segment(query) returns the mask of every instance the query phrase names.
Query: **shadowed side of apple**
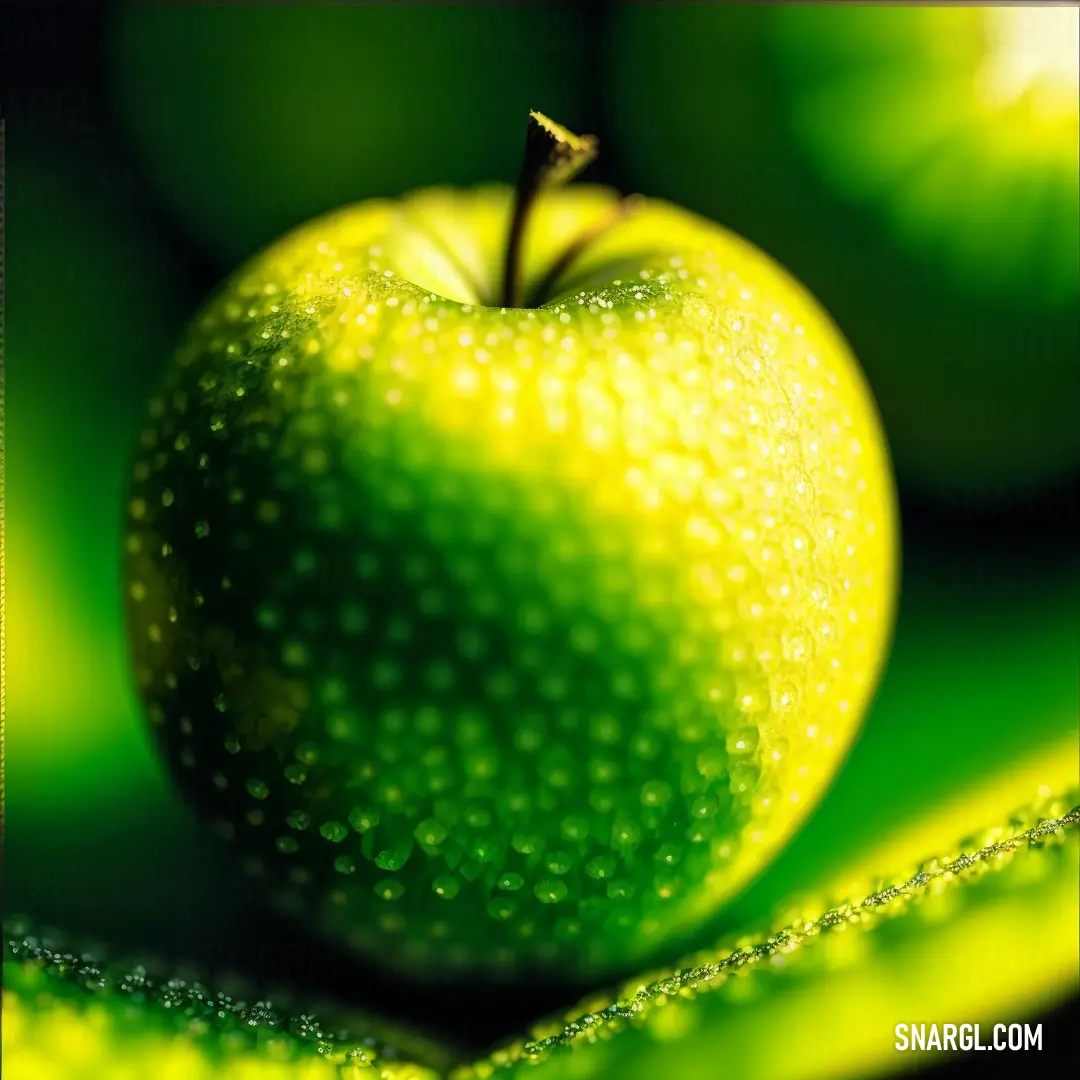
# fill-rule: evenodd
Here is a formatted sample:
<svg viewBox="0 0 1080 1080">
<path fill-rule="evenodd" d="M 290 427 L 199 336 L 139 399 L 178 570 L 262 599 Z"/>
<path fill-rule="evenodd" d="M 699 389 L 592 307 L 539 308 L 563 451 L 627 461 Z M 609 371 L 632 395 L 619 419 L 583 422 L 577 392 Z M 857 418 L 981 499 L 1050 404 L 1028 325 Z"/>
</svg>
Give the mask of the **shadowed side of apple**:
<svg viewBox="0 0 1080 1080">
<path fill-rule="evenodd" d="M 896 556 L 892 478 L 873 406 L 847 345 L 811 296 L 757 248 L 677 207 L 590 187 L 557 187 L 592 155 L 594 144 L 533 113 L 519 189 L 431 190 L 394 202 L 359 203 L 301 227 L 242 266 L 195 316 L 150 407 L 134 469 L 126 537 L 129 623 L 136 679 L 178 781 L 280 904 L 349 947 L 427 975 L 480 966 L 502 975 L 532 968 L 581 974 L 633 964 L 716 909 L 771 857 L 823 791 L 850 742 L 877 679 L 892 616 Z M 632 277 L 607 276 L 644 252 Z M 550 289 L 537 308 L 517 302 Z"/>
</svg>

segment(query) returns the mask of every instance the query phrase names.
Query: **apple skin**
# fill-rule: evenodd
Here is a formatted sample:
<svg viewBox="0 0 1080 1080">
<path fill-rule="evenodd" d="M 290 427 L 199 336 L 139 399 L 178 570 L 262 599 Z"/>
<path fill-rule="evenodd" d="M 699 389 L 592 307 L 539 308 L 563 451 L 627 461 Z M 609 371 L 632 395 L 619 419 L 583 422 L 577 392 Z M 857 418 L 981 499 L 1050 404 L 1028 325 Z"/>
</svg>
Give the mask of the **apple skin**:
<svg viewBox="0 0 1080 1080">
<path fill-rule="evenodd" d="M 520 160 L 521 118 L 539 104 L 570 125 L 582 120 L 584 45 L 579 18 L 567 5 L 362 4 L 119 6 L 111 16 L 107 38 L 110 83 L 117 121 L 162 201 L 193 238 L 227 270 L 298 223 L 357 199 L 396 196 L 422 184 L 469 184 L 491 180 L 514 181 Z"/>
<path fill-rule="evenodd" d="M 959 211 L 952 215 L 971 248 L 989 244 L 990 256 L 958 264 L 959 239 L 947 235 L 948 205 L 941 207 L 939 232 L 897 219 L 886 198 L 849 198 L 835 174 L 846 173 L 854 187 L 854 161 L 873 155 L 867 140 L 840 147 L 856 118 L 838 116 L 845 100 L 858 102 L 863 125 L 870 101 L 883 101 L 890 80 L 909 79 L 911 92 L 891 105 L 876 130 L 908 141 L 926 120 L 921 103 L 929 85 L 964 73 L 948 53 L 970 51 L 971 31 L 936 38 L 942 56 L 930 53 L 915 26 L 930 18 L 965 20 L 982 16 L 980 10 L 669 4 L 621 4 L 612 11 L 603 80 L 621 89 L 611 103 L 609 152 L 626 183 L 723 221 L 777 258 L 807 285 L 842 326 L 865 370 L 883 418 L 901 487 L 943 503 L 992 504 L 1057 485 L 1080 468 L 1080 427 L 1074 422 L 1075 358 L 1080 350 L 1080 295 L 1074 287 L 1080 229 L 1075 181 L 1051 199 L 1059 183 L 1048 173 L 1044 200 L 1034 199 L 1029 243 L 1048 251 L 1047 237 L 1073 245 L 1036 267 L 1019 256 L 995 258 L 996 236 L 1023 251 L 1015 195 L 1038 191 L 1038 155 L 988 173 L 978 149 L 979 127 L 965 140 L 963 102 L 956 105 L 957 138 L 943 142 L 951 158 L 971 150 L 969 207 L 985 207 L 981 219 Z M 813 110 L 809 85 L 850 73 L 853 68 L 868 80 L 880 75 L 879 95 L 837 93 L 832 128 Z M 880 62 L 908 46 L 905 60 L 892 68 Z M 855 25 L 870 26 L 854 45 Z M 976 280 L 978 265 L 986 266 L 986 281 Z M 822 170 L 832 148 L 833 169 Z M 1073 279 L 1061 276 L 1071 260 Z"/>
<path fill-rule="evenodd" d="M 541 308 L 490 307 L 510 210 L 509 189 L 423 190 L 399 202 L 364 202 L 306 224 L 240 268 L 195 317 L 151 406 L 134 469 L 126 539 L 128 616 L 136 680 L 179 785 L 236 846 L 277 903 L 348 946 L 413 972 L 544 970 L 569 975 L 627 967 L 700 923 L 763 866 L 808 812 L 842 760 L 874 687 L 891 625 L 897 554 L 891 470 L 873 404 L 846 344 L 815 301 L 777 264 L 738 237 L 679 208 L 651 200 L 584 251 Z M 540 199 L 526 245 L 525 282 L 534 284 L 565 244 L 612 212 L 613 191 L 576 185 Z"/>
</svg>

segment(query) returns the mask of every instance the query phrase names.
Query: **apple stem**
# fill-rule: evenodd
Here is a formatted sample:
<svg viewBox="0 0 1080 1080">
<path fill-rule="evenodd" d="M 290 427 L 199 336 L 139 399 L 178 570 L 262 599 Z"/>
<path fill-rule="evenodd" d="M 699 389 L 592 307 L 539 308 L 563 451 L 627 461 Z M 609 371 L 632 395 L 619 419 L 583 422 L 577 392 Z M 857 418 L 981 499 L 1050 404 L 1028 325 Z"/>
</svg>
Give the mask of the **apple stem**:
<svg viewBox="0 0 1080 1080">
<path fill-rule="evenodd" d="M 594 136 L 578 136 L 536 111 L 530 111 L 524 158 L 519 177 L 513 211 L 507 240 L 501 304 L 506 307 L 520 307 L 522 302 L 522 270 L 523 242 L 530 213 L 545 185 L 566 182 L 588 165 L 596 156 L 598 143 Z"/>
</svg>

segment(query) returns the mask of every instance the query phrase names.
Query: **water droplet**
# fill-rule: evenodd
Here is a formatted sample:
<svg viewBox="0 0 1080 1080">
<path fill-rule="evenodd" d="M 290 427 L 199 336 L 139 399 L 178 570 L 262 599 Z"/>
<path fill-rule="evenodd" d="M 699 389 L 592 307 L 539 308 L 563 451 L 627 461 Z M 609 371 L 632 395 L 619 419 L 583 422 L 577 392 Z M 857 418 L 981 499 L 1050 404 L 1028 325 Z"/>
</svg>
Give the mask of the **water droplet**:
<svg viewBox="0 0 1080 1080">
<path fill-rule="evenodd" d="M 400 880 L 394 879 L 383 879 L 376 883 L 373 888 L 374 894 L 384 900 L 391 901 L 399 898 L 405 893 L 405 887 Z"/>
<path fill-rule="evenodd" d="M 332 713 L 327 717 L 326 726 L 328 734 L 337 741 L 350 741 L 356 737 L 360 726 L 358 716 L 354 712 L 348 710 Z"/>
<path fill-rule="evenodd" d="M 571 815 L 563 819 L 560 828 L 560 832 L 564 839 L 571 841 L 582 841 L 589 835 L 589 821 L 584 815 Z"/>
<path fill-rule="evenodd" d="M 561 941 L 573 941 L 579 938 L 583 929 L 582 924 L 578 919 L 561 919 L 556 922 L 554 929 L 555 938 Z"/>
<path fill-rule="evenodd" d="M 348 834 L 348 828 L 341 822 L 334 820 L 330 820 L 323 823 L 319 829 L 320 834 L 326 839 L 335 843 L 341 842 Z"/>
<path fill-rule="evenodd" d="M 541 841 L 539 836 L 534 833 L 520 831 L 513 834 L 511 838 L 511 845 L 515 851 L 526 856 L 535 853 L 539 848 Z"/>
<path fill-rule="evenodd" d="M 380 818 L 379 811 L 369 807 L 353 807 L 348 816 L 349 824 L 359 833 L 363 833 L 378 825 Z"/>
<path fill-rule="evenodd" d="M 646 760 L 652 760 L 659 752 L 661 745 L 659 737 L 654 732 L 638 732 L 630 741 L 630 752 L 636 757 Z"/>
<path fill-rule="evenodd" d="M 305 764 L 310 765 L 316 764 L 319 759 L 319 748 L 315 743 L 309 742 L 305 742 L 298 744 L 293 753 L 297 759 Z"/>
<path fill-rule="evenodd" d="M 665 805 L 670 799 L 672 794 L 670 785 L 662 780 L 650 780 L 643 785 L 641 791 L 641 801 L 643 805 L 650 807 L 657 807 Z"/>
<path fill-rule="evenodd" d="M 749 755 L 756 749 L 759 739 L 759 728 L 748 726 L 728 734 L 726 741 L 727 753 L 733 756 Z"/>
<path fill-rule="evenodd" d="M 260 628 L 267 630 L 273 630 L 279 628 L 282 622 L 282 612 L 278 605 L 268 602 L 262 602 L 255 609 L 255 621 Z"/>
<path fill-rule="evenodd" d="M 257 778 L 249 778 L 245 784 L 245 788 L 252 797 L 261 800 L 265 799 L 269 794 L 269 789 L 265 782 Z"/>
<path fill-rule="evenodd" d="M 562 901 L 568 894 L 567 884 L 557 878 L 546 878 L 540 880 L 534 888 L 534 894 L 541 903 L 552 904 Z"/>
<path fill-rule="evenodd" d="M 297 784 L 303 783 L 307 778 L 307 771 L 300 763 L 291 763 L 285 767 L 284 772 L 285 777 L 292 783 Z"/>
<path fill-rule="evenodd" d="M 442 730 L 443 724 L 442 716 L 439 710 L 432 706 L 426 706 L 417 710 L 415 719 L 416 729 L 418 733 L 429 736 L 435 736 Z"/>
<path fill-rule="evenodd" d="M 611 836 L 611 846 L 617 849 L 629 848 L 638 843 L 641 838 L 641 828 L 635 821 L 625 818 L 620 818 L 612 825 Z"/>
<path fill-rule="evenodd" d="M 395 871 L 401 868 L 407 860 L 407 852 L 401 849 L 386 849 L 379 852 L 374 861 L 379 868 L 384 870 Z"/>
<path fill-rule="evenodd" d="M 449 874 L 442 874 L 435 879 L 432 885 L 432 890 L 440 897 L 444 899 L 451 899 L 457 895 L 461 887 L 460 883 L 457 878 Z"/>
<path fill-rule="evenodd" d="M 727 770 L 728 758 L 726 753 L 721 748 L 713 746 L 701 751 L 697 756 L 696 763 L 698 770 L 703 777 L 710 779 L 716 778 L 725 774 Z"/>
<path fill-rule="evenodd" d="M 491 825 L 491 816 L 490 812 L 486 807 L 478 805 L 473 805 L 466 808 L 463 814 L 463 819 L 466 825 L 471 828 L 480 829 L 485 829 Z"/>
<path fill-rule="evenodd" d="M 298 575 L 307 576 L 313 573 L 317 566 L 317 558 L 315 554 L 308 550 L 300 550 L 295 553 L 292 560 L 293 569 Z"/>
<path fill-rule="evenodd" d="M 559 875 L 565 874 L 570 870 L 572 863 L 572 858 L 569 853 L 561 851 L 556 851 L 548 854 L 545 859 L 545 864 L 547 868 L 552 874 Z"/>
<path fill-rule="evenodd" d="M 592 878 L 598 880 L 609 879 L 614 872 L 617 864 L 614 855 L 601 855 L 593 858 L 585 866 L 586 873 Z"/>
<path fill-rule="evenodd" d="M 657 850 L 654 856 L 656 860 L 667 865 L 672 866 L 678 863 L 682 855 L 682 849 L 680 845 L 668 842 L 661 845 Z"/>
<path fill-rule="evenodd" d="M 514 746 L 519 750 L 525 752 L 535 751 L 543 744 L 545 735 L 543 718 L 535 714 L 527 714 L 521 718 L 515 728 L 513 738 Z"/>
<path fill-rule="evenodd" d="M 429 818 L 421 822 L 414 831 L 414 836 L 419 843 L 426 846 L 435 847 L 442 843 L 447 838 L 447 831 L 443 825 L 435 819 Z"/>
<path fill-rule="evenodd" d="M 730 771 L 729 787 L 732 793 L 737 796 L 746 796 L 752 792 L 760 776 L 760 770 L 757 764 L 751 760 L 744 760 L 733 765 Z"/>
<path fill-rule="evenodd" d="M 366 629 L 369 623 L 369 618 L 367 612 L 361 605 L 353 603 L 345 603 L 340 610 L 339 617 L 341 626 L 346 634 L 360 634 Z"/>
<path fill-rule="evenodd" d="M 309 663 L 310 655 L 306 646 L 302 642 L 292 641 L 286 643 L 282 650 L 282 662 L 289 667 L 303 667 Z"/>
<path fill-rule="evenodd" d="M 490 900 L 487 905 L 487 911 L 489 916 L 500 921 L 507 921 L 513 917 L 517 910 L 517 906 L 516 902 L 508 898 L 496 897 Z"/>
<path fill-rule="evenodd" d="M 615 805 L 615 798 L 611 788 L 594 787 L 589 794 L 589 804 L 599 814 L 606 815 L 614 809 Z"/>
</svg>

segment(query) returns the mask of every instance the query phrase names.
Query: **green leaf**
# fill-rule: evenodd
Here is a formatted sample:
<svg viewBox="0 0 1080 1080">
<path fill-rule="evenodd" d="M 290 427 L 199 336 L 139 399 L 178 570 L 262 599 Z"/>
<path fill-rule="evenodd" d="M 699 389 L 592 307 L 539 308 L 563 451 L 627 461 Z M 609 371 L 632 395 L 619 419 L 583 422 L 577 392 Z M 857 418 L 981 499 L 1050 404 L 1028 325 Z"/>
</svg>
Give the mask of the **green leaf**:
<svg viewBox="0 0 1080 1080">
<path fill-rule="evenodd" d="M 33 936 L 21 921 L 6 923 L 3 962 L 3 1059 L 5 1076 L 13 1080 L 115 1080 L 136 1076 L 164 1080 L 356 1080 L 366 1076 L 383 1080 L 433 1080 L 444 1073 L 450 1060 L 450 1051 L 417 1035 L 367 1015 L 302 1012 L 276 997 L 273 1002 L 239 985 L 228 993 L 182 975 L 149 971 L 146 964 L 109 962 L 45 937 Z"/>
<path fill-rule="evenodd" d="M 529 1035 L 452 1074 L 455 1080 L 525 1075 L 541 1080 L 678 1076 L 682 1080 L 714 1076 L 722 1058 L 726 1075 L 781 1080 L 852 1077 L 926 1063 L 926 1054 L 897 1055 L 895 1024 L 981 1023 L 980 1041 L 991 1042 L 994 1023 L 1022 1021 L 1077 988 L 1079 790 L 1072 786 L 1063 797 L 1039 799 L 1020 814 L 998 815 L 993 826 L 967 837 L 942 855 L 842 894 L 840 903 L 791 906 L 770 932 L 734 936 L 666 971 L 646 975 L 537 1026 Z"/>
</svg>

